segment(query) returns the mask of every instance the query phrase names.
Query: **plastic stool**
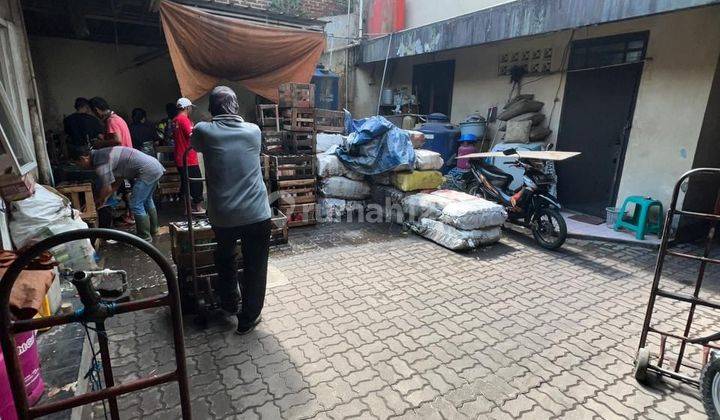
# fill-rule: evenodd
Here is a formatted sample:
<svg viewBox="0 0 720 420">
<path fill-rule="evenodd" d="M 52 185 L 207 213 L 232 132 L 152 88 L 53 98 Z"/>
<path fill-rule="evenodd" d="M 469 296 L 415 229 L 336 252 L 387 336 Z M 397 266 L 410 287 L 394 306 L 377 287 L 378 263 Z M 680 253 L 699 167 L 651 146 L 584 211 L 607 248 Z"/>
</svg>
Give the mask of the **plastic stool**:
<svg viewBox="0 0 720 420">
<path fill-rule="evenodd" d="M 623 228 L 635 232 L 636 239 L 643 240 L 646 233 L 653 233 L 659 236 L 662 229 L 664 216 L 662 203 L 649 197 L 635 196 L 628 196 L 625 200 L 619 212 L 619 214 L 614 226 L 614 230 L 618 231 Z M 652 207 L 658 207 L 658 217 L 656 221 L 651 223 L 649 219 L 649 212 Z M 635 208 L 631 218 L 626 219 L 622 216 L 627 212 L 629 204 L 634 204 Z"/>
</svg>

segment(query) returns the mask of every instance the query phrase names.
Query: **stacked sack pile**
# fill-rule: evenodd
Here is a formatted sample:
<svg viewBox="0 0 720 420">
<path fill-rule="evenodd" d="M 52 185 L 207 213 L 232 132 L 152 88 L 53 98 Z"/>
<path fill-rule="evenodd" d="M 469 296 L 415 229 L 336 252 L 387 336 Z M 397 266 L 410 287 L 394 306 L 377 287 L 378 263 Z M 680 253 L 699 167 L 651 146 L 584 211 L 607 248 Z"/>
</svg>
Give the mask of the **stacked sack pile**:
<svg viewBox="0 0 720 420">
<path fill-rule="evenodd" d="M 349 215 L 363 210 L 366 200 L 370 195 L 371 189 L 365 175 L 352 171 L 341 162 L 335 153 L 336 148 L 344 145 L 347 138 L 339 134 L 317 133 L 316 138 L 317 153 L 316 158 L 316 165 L 320 196 L 318 203 L 318 208 L 321 219 L 327 222 L 335 222 L 345 219 Z"/>
<path fill-rule="evenodd" d="M 410 137 L 415 153 L 415 162 L 413 168 L 398 166 L 393 171 L 371 176 L 371 202 L 382 207 L 385 213 L 385 220 L 397 223 L 404 223 L 404 216 L 402 210 L 402 200 L 407 196 L 426 190 L 436 190 L 444 181 L 443 175 L 439 170 L 444 166 L 444 161 L 439 153 L 421 148 L 426 140 L 423 133 L 415 131 L 409 131 Z"/>
<path fill-rule="evenodd" d="M 541 111 L 545 103 L 534 100 L 534 95 L 530 94 L 519 95 L 507 103 L 497 118 L 499 120 L 498 133 L 503 142 L 510 143 L 519 143 L 540 142 L 545 140 L 552 132 L 549 128 L 542 123 L 545 121 L 545 116 Z"/>
<path fill-rule="evenodd" d="M 451 250 L 467 250 L 499 241 L 501 234 L 501 226 L 507 218 L 507 213 L 502 206 L 477 197 L 453 190 L 438 190 L 428 193 L 419 193 L 405 197 L 402 201 L 402 209 L 410 227 L 414 232 Z"/>
</svg>

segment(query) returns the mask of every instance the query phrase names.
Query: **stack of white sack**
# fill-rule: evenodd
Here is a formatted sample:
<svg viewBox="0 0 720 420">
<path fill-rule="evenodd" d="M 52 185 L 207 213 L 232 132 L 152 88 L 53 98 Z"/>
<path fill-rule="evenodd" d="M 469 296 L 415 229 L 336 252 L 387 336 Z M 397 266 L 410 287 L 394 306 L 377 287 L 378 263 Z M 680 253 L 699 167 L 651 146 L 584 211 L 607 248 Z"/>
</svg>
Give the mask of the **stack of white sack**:
<svg viewBox="0 0 720 420">
<path fill-rule="evenodd" d="M 506 221 L 507 213 L 503 207 L 483 199 L 459 192 L 447 190 L 440 190 L 428 194 L 421 193 L 406 197 L 402 202 L 403 209 L 409 225 L 414 232 L 451 250 L 466 250 L 497 242 L 500 238 L 500 226 Z"/>
<path fill-rule="evenodd" d="M 343 136 L 328 134 L 324 134 L 321 139 L 318 133 L 317 145 L 319 150 L 325 149 L 323 153 L 316 154 L 316 168 L 319 181 L 319 191 L 322 197 L 318 201 L 319 212 L 322 221 L 330 222 L 343 220 L 350 212 L 360 211 L 364 206 L 364 200 L 370 196 L 370 185 L 367 181 L 365 175 L 352 171 L 341 162 L 335 154 L 335 150 L 344 140 Z"/>
</svg>

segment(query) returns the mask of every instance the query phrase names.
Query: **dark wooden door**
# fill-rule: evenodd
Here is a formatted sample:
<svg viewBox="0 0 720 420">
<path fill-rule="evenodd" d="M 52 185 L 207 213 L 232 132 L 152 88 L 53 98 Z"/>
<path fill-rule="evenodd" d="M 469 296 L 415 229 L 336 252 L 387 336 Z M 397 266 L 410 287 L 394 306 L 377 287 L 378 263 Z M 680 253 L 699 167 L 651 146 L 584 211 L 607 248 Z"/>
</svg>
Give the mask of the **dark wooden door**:
<svg viewBox="0 0 720 420">
<path fill-rule="evenodd" d="M 602 65 L 602 60 L 597 60 L 601 64 L 585 68 L 576 64 L 577 69 L 568 72 L 557 144 L 557 150 L 581 152 L 581 156 L 558 163 L 558 198 L 565 208 L 604 218 L 606 207 L 614 205 L 616 199 L 626 146 L 632 122 L 635 102 L 644 63 L 633 57 L 633 62 Z"/>
<path fill-rule="evenodd" d="M 413 89 L 418 101 L 420 114 L 441 113 L 450 117 L 452 98 L 455 63 L 453 60 L 433 63 L 415 65 L 413 68 Z"/>
</svg>

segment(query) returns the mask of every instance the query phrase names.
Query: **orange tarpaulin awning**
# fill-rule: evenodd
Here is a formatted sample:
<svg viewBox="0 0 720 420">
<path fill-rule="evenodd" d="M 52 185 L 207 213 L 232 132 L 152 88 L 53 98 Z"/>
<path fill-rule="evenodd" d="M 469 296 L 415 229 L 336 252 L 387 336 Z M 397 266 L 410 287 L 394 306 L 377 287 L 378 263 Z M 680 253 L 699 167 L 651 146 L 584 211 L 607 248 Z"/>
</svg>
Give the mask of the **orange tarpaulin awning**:
<svg viewBox="0 0 720 420">
<path fill-rule="evenodd" d="M 194 101 L 210 92 L 221 80 L 237 81 L 252 92 L 277 102 L 279 85 L 288 82 L 305 83 L 309 82 L 325 46 L 324 33 L 271 27 L 247 23 L 239 19 L 215 15 L 192 8 L 165 1 L 160 6 L 162 25 L 182 95 Z"/>
</svg>

